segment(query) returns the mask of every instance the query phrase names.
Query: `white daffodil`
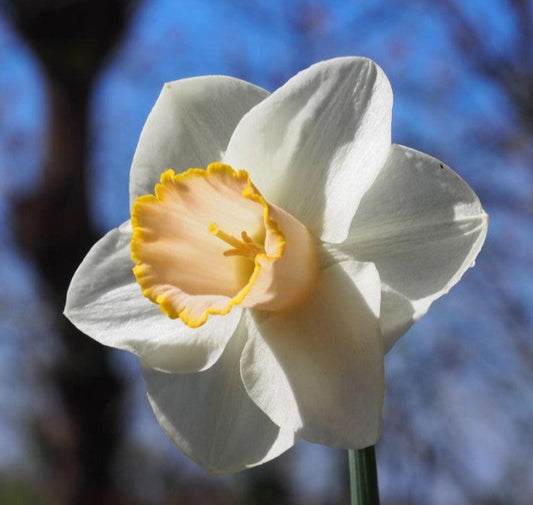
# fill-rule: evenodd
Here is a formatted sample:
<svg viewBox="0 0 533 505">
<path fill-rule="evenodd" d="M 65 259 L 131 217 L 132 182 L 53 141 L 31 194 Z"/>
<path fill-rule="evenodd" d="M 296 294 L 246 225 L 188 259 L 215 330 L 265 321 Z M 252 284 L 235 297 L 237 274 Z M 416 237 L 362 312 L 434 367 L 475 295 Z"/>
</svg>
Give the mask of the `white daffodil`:
<svg viewBox="0 0 533 505">
<path fill-rule="evenodd" d="M 340 58 L 312 65 L 272 94 L 247 82 L 224 76 L 195 77 L 166 84 L 146 122 L 133 160 L 130 182 L 132 220 L 109 232 L 92 248 L 73 277 L 64 312 L 78 328 L 101 343 L 130 351 L 141 357 L 150 402 L 160 424 L 187 455 L 211 472 L 235 471 L 266 462 L 291 447 L 298 438 L 341 448 L 359 448 L 374 444 L 379 436 L 384 385 L 383 357 L 397 339 L 472 266 L 487 232 L 487 217 L 473 191 L 451 169 L 426 154 L 391 143 L 392 92 L 386 76 L 371 60 L 360 58 Z"/>
</svg>

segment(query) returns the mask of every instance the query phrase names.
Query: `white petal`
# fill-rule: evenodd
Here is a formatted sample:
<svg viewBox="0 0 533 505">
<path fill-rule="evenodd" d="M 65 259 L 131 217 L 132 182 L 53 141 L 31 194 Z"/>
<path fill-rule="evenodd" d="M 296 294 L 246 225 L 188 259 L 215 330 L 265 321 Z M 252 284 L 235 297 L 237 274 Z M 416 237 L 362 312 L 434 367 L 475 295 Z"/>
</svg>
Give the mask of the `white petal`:
<svg viewBox="0 0 533 505">
<path fill-rule="evenodd" d="M 202 328 L 196 329 L 189 328 L 180 321 L 172 320 L 162 313 L 158 306 L 143 296 L 132 272 L 133 263 L 130 257 L 131 224 L 127 222 L 120 227 L 109 232 L 91 249 L 74 275 L 67 294 L 65 314 L 78 329 L 105 345 L 128 350 L 138 355 L 146 366 L 172 372 L 192 372 L 208 368 L 218 359 L 240 320 L 241 311 L 238 307 L 225 317 L 213 316 Z"/>
<path fill-rule="evenodd" d="M 152 193 L 161 173 L 170 168 L 178 172 L 191 168 L 204 168 L 210 163 L 221 159 L 234 128 L 245 113 L 268 95 L 267 91 L 241 80 L 223 76 L 203 76 L 166 83 L 144 125 L 134 157 L 130 175 L 130 206 L 139 195 Z"/>
<path fill-rule="evenodd" d="M 244 389 L 239 373 L 239 360 L 246 335 L 242 332 L 237 332 L 216 364 L 207 371 L 191 374 L 167 374 L 148 369 L 144 370 L 149 400 L 160 424 L 180 449 L 211 473 L 234 472 L 263 463 L 279 455 L 295 443 L 294 433 L 290 430 L 278 428 L 251 400 Z"/>
<path fill-rule="evenodd" d="M 316 291 L 304 304 L 288 313 L 265 314 L 258 311 L 253 312 L 253 321 L 248 312 L 244 319 L 249 327 L 250 335 L 241 360 L 241 375 L 249 395 L 276 424 L 294 430 L 298 437 L 331 446 L 347 448 L 364 447 L 375 443 L 380 433 L 383 392 L 383 351 L 379 328 L 380 283 L 378 274 L 373 264 L 347 260 L 322 270 Z"/>
<path fill-rule="evenodd" d="M 243 117 L 231 139 L 224 160 L 235 168 L 248 169 L 254 183 L 268 201 L 279 206 L 297 218 L 317 236 L 328 242 L 341 242 L 346 238 L 349 226 L 361 198 L 372 183 L 386 159 L 390 148 L 392 96 L 390 85 L 383 71 L 370 60 L 362 58 L 340 58 L 316 64 L 300 73 Z"/>
<path fill-rule="evenodd" d="M 487 233 L 488 218 L 474 192 L 456 173 L 433 157 L 402 146 L 394 145 L 385 167 L 361 202 L 351 227 L 348 240 L 340 248 L 360 261 L 371 261 L 376 264 L 383 284 L 383 291 L 381 311 L 381 325 L 386 351 L 417 320 L 424 315 L 433 301 L 447 292 L 473 264 Z"/>
</svg>

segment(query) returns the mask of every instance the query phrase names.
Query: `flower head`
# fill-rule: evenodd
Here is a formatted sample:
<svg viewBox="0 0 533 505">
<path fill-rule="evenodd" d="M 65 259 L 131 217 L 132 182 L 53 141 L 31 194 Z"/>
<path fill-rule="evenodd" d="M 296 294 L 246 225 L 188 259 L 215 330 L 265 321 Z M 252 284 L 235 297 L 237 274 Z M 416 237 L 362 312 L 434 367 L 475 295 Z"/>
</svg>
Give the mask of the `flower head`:
<svg viewBox="0 0 533 505">
<path fill-rule="evenodd" d="M 92 248 L 73 277 L 64 313 L 77 327 L 101 343 L 130 351 L 140 356 L 151 405 L 161 425 L 183 451 L 211 472 L 235 471 L 269 461 L 290 447 L 300 438 L 337 447 L 359 448 L 374 444 L 380 433 L 383 390 L 383 355 L 406 330 L 427 311 L 432 302 L 452 287 L 476 258 L 486 235 L 487 218 L 474 192 L 452 170 L 428 155 L 391 143 L 392 92 L 386 76 L 371 60 L 360 58 L 341 58 L 318 63 L 296 75 L 273 94 L 235 78 L 216 76 L 192 78 L 166 84 L 146 122 L 133 161 L 130 178 L 131 220 L 108 233 Z"/>
</svg>

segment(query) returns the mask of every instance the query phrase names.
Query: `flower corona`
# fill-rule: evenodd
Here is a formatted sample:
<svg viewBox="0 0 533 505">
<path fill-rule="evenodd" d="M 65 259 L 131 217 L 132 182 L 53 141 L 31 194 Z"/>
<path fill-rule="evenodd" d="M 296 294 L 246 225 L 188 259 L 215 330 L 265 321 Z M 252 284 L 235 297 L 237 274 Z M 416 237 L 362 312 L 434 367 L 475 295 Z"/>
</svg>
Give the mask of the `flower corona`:
<svg viewBox="0 0 533 505">
<path fill-rule="evenodd" d="M 317 272 L 313 240 L 305 227 L 285 212 L 268 204 L 252 183 L 247 172 L 243 170 L 236 172 L 228 164 L 212 163 L 205 169 L 190 169 L 177 175 L 171 170 L 165 171 L 155 189 L 155 195 L 144 195 L 137 198 L 132 208 L 132 229 L 131 253 L 135 266 L 133 271 L 144 295 L 160 306 L 161 310 L 171 318 L 179 318 L 190 327 L 195 328 L 205 323 L 210 314 L 225 315 L 236 305 L 265 310 L 285 310 L 304 298 L 312 291 Z"/>
</svg>

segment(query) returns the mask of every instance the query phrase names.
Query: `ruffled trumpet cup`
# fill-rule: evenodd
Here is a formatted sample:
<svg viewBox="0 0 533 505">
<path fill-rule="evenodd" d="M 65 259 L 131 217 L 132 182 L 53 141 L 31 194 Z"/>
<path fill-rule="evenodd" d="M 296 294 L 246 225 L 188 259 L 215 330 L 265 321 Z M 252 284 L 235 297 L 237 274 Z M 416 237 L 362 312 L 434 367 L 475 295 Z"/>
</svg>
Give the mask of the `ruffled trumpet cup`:
<svg viewBox="0 0 533 505">
<path fill-rule="evenodd" d="M 390 142 L 392 94 L 386 75 L 372 61 L 362 58 L 341 58 L 318 63 L 296 75 L 273 94 L 241 80 L 220 76 L 197 77 L 166 84 L 146 122 L 133 161 L 130 177 L 131 220 L 104 236 L 88 254 L 72 278 L 64 313 L 81 330 L 103 344 L 131 351 L 141 358 L 150 402 L 160 424 L 182 450 L 210 472 L 230 472 L 264 463 L 285 451 L 300 438 L 337 447 L 360 448 L 375 443 L 380 434 L 383 391 L 383 355 L 406 330 L 427 311 L 433 301 L 448 291 L 474 262 L 487 232 L 487 217 L 473 191 L 458 175 L 433 157 Z"/>
<path fill-rule="evenodd" d="M 312 292 L 317 275 L 316 255 L 312 237 L 304 225 L 282 210 L 268 204 L 251 182 L 248 174 L 243 170 L 236 172 L 228 165 L 212 162 L 206 170 L 192 169 L 177 176 L 171 169 L 162 174 L 160 183 L 155 187 L 155 195 L 145 195 L 137 198 L 132 207 L 132 220 L 133 234 L 131 245 L 132 258 L 136 264 L 133 271 L 144 295 L 160 306 L 162 311 L 172 318 L 179 318 L 192 329 L 203 325 L 210 314 L 226 315 L 234 305 L 270 311 L 286 310 L 300 302 Z"/>
</svg>

